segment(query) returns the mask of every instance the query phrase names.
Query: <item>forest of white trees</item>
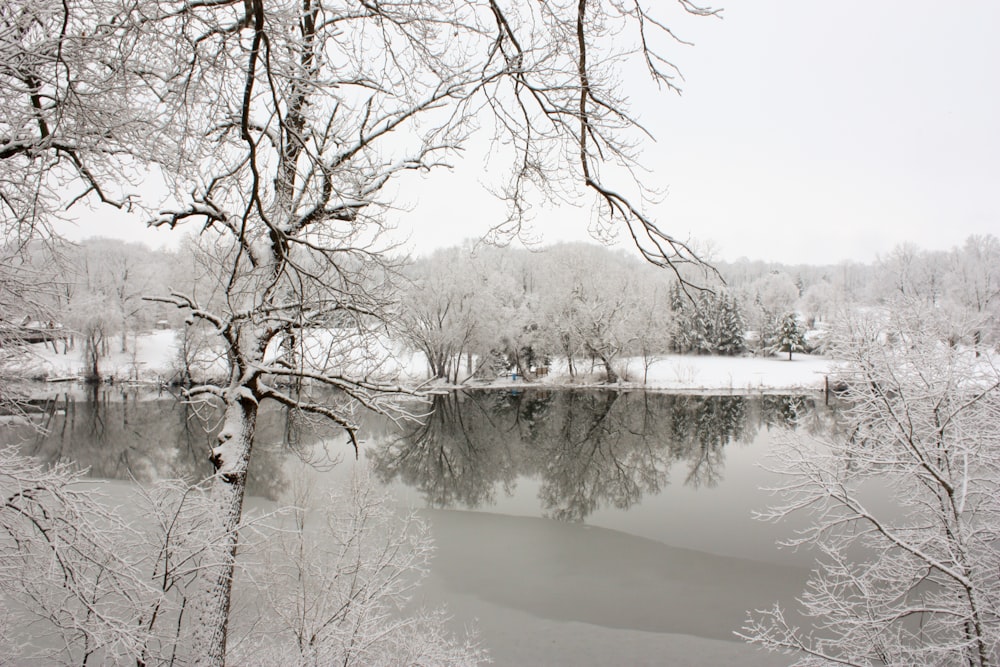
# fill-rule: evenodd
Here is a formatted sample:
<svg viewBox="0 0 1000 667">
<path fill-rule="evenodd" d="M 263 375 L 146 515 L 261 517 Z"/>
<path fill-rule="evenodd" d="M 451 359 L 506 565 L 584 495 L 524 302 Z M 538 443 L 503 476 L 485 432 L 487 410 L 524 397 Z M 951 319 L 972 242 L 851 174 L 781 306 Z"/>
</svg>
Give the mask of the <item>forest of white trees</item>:
<svg viewBox="0 0 1000 667">
<path fill-rule="evenodd" d="M 469 244 L 442 249 L 422 258 L 397 260 L 391 278 L 396 288 L 388 336 L 427 358 L 428 376 L 456 383 L 471 376 L 490 377 L 515 369 L 530 381 L 554 359 L 565 360 L 569 373 L 597 368 L 610 383 L 619 379 L 625 357 L 641 359 L 643 371 L 665 354 L 763 355 L 821 351 L 826 330 L 851 312 L 877 311 L 899 301 L 927 305 L 952 324 L 944 336 L 950 344 L 992 349 L 1000 342 L 1000 242 L 993 236 L 973 237 L 949 252 L 927 251 L 903 244 L 871 264 L 846 263 L 830 266 L 790 266 L 749 261 L 717 262 L 721 278 L 703 290 L 683 290 L 680 281 L 627 253 L 592 244 L 559 244 L 539 250 Z M 52 262 L 48 245 L 19 253 L 24 263 L 11 272 L 24 281 L 42 281 L 48 288 L 34 291 L 34 303 L 14 316 L 59 321 L 68 336 L 52 345 L 62 352 L 79 345 L 87 364 L 87 376 L 99 377 L 101 358 L 108 350 L 133 350 L 136 336 L 159 325 L 178 331 L 178 383 L 191 383 L 187 360 L 209 353 L 206 333 L 174 308 L 144 299 L 165 282 L 178 292 L 197 295 L 205 305 L 213 299 L 206 274 L 212 258 L 192 237 L 175 250 L 153 250 L 141 245 L 99 238 L 60 248 L 60 262 Z M 332 329 L 344 323 L 333 318 L 324 325 Z"/>
</svg>

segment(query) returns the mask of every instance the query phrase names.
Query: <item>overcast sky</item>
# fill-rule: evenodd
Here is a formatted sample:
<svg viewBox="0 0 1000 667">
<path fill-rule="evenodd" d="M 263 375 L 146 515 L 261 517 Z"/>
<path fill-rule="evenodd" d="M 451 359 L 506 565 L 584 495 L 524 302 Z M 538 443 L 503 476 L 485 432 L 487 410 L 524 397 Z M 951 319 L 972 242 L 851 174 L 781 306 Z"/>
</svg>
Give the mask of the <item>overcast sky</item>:
<svg viewBox="0 0 1000 667">
<path fill-rule="evenodd" d="M 677 236 L 713 246 L 717 258 L 732 260 L 742 257 L 791 263 L 834 263 L 849 259 L 867 262 L 905 241 L 930 250 L 958 245 L 970 234 L 1000 234 L 1000 113 L 1000 1 L 994 0 L 908 0 L 815 2 L 803 0 L 729 0 L 721 20 L 681 17 L 674 25 L 678 34 L 696 45 L 676 48 L 670 54 L 685 76 L 683 96 L 665 93 L 632 98 L 632 108 L 657 139 L 642 155 L 652 183 L 669 193 L 652 211 L 662 228 Z M 479 157 L 473 157 L 446 178 L 431 178 L 400 190 L 399 231 L 417 253 L 483 235 L 503 209 L 490 203 L 481 185 L 492 182 Z M 586 211 L 537 211 L 534 231 L 545 243 L 587 238 Z M 99 233 L 163 244 L 166 233 L 143 233 L 141 221 L 101 215 L 109 224 L 86 223 L 72 235 L 77 238 Z"/>
</svg>

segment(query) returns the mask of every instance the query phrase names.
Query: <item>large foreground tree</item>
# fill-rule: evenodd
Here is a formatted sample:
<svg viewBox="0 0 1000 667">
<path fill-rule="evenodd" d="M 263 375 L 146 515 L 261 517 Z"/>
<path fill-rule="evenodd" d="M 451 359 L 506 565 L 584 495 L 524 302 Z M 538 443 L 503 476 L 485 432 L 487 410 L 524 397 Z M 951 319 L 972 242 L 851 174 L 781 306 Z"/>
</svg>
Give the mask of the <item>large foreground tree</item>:
<svg viewBox="0 0 1000 667">
<path fill-rule="evenodd" d="M 532 202 L 592 196 L 598 229 L 622 225 L 647 260 L 671 269 L 699 261 L 684 243 L 663 232 L 643 210 L 641 182 L 613 185 L 602 176 L 635 174 L 635 144 L 644 132 L 631 115 L 620 82 L 623 68 L 642 67 L 659 86 L 674 90 L 676 72 L 665 51 L 677 41 L 665 22 L 668 9 L 649 10 L 639 1 L 405 0 L 378 2 L 339 0 L 176 0 L 32 1 L 10 2 L 0 12 L 4 30 L 3 104 L 12 108 L 0 123 L 0 178 L 14 183 L 17 168 L 29 168 L 35 184 L 4 201 L 13 223 L 48 219 L 38 213 L 73 201 L 65 187 L 120 205 L 131 200 L 106 183 L 162 176 L 173 194 L 151 219 L 156 226 L 196 223 L 218 271 L 212 302 L 178 291 L 162 297 L 213 329 L 225 347 L 230 372 L 225 383 L 194 387 L 190 396 L 213 396 L 225 406 L 225 422 L 211 456 L 218 551 L 203 570 L 203 592 L 195 601 L 194 655 L 204 664 L 223 663 L 239 524 L 259 405 L 266 399 L 341 424 L 356 447 L 356 407 L 386 411 L 386 397 L 401 391 L 383 371 L 380 332 L 392 316 L 392 267 L 378 238 L 392 202 L 391 185 L 410 173 L 443 168 L 477 130 L 492 135 L 494 150 L 508 165 L 505 182 L 495 188 L 509 204 L 509 215 L 496 229 L 517 233 Z M 302 379 L 336 390 L 339 401 L 313 400 L 298 388 Z M 700 16 L 717 13 L 681 0 L 671 8 Z"/>
</svg>

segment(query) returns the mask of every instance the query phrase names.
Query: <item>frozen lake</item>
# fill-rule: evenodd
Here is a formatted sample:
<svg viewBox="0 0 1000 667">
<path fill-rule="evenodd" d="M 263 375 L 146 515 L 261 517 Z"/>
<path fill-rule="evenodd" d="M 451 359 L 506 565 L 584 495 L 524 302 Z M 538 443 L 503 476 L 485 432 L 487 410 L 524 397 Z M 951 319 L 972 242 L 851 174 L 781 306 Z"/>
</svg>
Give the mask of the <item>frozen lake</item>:
<svg viewBox="0 0 1000 667">
<path fill-rule="evenodd" d="M 317 487 L 341 484 L 353 465 L 369 465 L 402 505 L 417 507 L 431 525 L 438 551 L 420 596 L 429 604 L 447 603 L 457 630 L 475 624 L 496 665 L 585 664 L 768 665 L 788 662 L 748 648 L 733 637 L 749 610 L 791 600 L 801 591 L 813 556 L 777 550 L 774 542 L 791 528 L 757 523 L 750 514 L 770 501 L 761 488 L 775 481 L 756 464 L 765 459 L 775 437 L 789 426 L 815 433 L 830 429 L 834 414 L 816 399 L 792 396 L 691 396 L 649 392 L 547 391 L 465 391 L 435 397 L 432 416 L 400 428 L 383 419 L 368 419 L 361 454 L 357 462 L 341 436 L 317 432 L 279 410 L 264 412 L 259 425 L 248 505 L 289 503 L 288 480 L 308 478 Z M 146 482 L 165 477 L 199 478 L 208 471 L 206 456 L 216 416 L 180 403 L 170 396 L 131 393 L 99 386 L 87 395 L 60 394 L 43 406 L 48 434 L 25 442 L 25 450 L 46 459 L 69 458 L 89 467 L 94 477 Z M 292 450 L 317 460 L 326 452 L 343 459 L 335 466 L 306 466 Z"/>
</svg>

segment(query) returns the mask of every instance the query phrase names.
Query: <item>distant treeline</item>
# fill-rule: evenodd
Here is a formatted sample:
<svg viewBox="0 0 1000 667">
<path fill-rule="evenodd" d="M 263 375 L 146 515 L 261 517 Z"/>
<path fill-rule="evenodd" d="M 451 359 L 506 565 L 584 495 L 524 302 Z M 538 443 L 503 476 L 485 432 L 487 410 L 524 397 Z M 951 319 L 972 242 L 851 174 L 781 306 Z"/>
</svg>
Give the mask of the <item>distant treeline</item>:
<svg viewBox="0 0 1000 667">
<path fill-rule="evenodd" d="M 975 236 L 951 251 L 927 251 L 905 244 L 870 264 L 851 262 L 822 266 L 777 264 L 746 260 L 713 263 L 719 274 L 685 274 L 686 288 L 673 273 L 648 265 L 632 253 L 584 243 L 560 244 L 538 250 L 463 244 L 414 259 L 400 259 L 394 272 L 380 277 L 394 281 L 396 298 L 389 316 L 380 315 L 390 325 L 389 335 L 426 355 L 431 376 L 455 381 L 469 374 L 491 375 L 512 370 L 528 375 L 545 373 L 552 358 L 565 359 L 570 374 L 597 369 L 611 382 L 620 378 L 623 356 L 642 358 L 645 371 L 659 356 L 670 353 L 738 355 L 807 352 L 822 342 L 821 331 L 847 310 L 886 308 L 899 301 L 918 301 L 932 306 L 951 327 L 948 343 L 993 346 L 1000 340 L 1000 242 L 995 236 Z M 23 247 L 11 254 L 4 276 L 10 294 L 19 288 L 23 298 L 8 303 L 0 315 L 5 322 L 44 321 L 63 327 L 69 335 L 50 342 L 65 349 L 81 343 L 95 372 L 100 358 L 114 344 L 127 351 L 134 334 L 157 327 L 185 327 L 178 309 L 142 300 L 144 296 L 179 291 L 209 303 L 220 292 L 210 253 L 193 237 L 174 250 L 153 250 L 143 245 L 96 238 L 75 245 Z"/>
<path fill-rule="evenodd" d="M 658 356 L 669 352 L 730 355 L 804 352 L 822 343 L 822 335 L 808 336 L 809 330 L 823 329 L 848 310 L 884 308 L 903 299 L 931 303 L 952 326 L 949 343 L 996 344 L 998 340 L 997 316 L 1000 303 L 1000 243 L 994 236 L 970 237 L 963 246 L 947 252 L 922 251 L 905 244 L 872 264 L 847 262 L 831 266 L 785 265 L 745 260 L 715 263 L 719 275 L 685 274 L 686 288 L 674 274 L 651 266 L 626 251 L 615 251 L 593 244 L 559 244 L 540 251 L 465 245 L 441 250 L 410 263 L 404 271 L 411 282 L 401 292 L 399 332 L 412 347 L 425 353 L 433 376 L 457 380 L 464 359 L 465 372 L 491 373 L 514 368 L 523 373 L 543 372 L 551 358 L 566 359 L 570 374 L 598 366 L 610 382 L 618 379 L 621 356 L 641 357 L 645 371 Z"/>
</svg>

